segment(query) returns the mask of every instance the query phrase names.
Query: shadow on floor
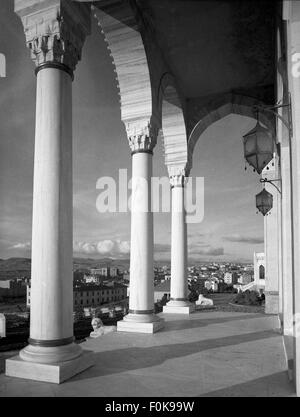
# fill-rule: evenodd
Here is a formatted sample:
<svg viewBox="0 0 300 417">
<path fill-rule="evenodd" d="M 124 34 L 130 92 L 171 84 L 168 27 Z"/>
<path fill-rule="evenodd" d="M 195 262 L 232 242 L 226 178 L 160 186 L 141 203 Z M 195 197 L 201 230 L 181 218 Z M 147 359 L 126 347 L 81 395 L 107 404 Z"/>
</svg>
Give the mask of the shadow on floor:
<svg viewBox="0 0 300 417">
<path fill-rule="evenodd" d="M 203 340 L 190 343 L 184 343 L 164 345 L 154 346 L 144 348 L 132 347 L 95 353 L 96 359 L 96 365 L 83 373 L 74 377 L 69 381 L 83 380 L 112 374 L 119 373 L 151 367 L 157 366 L 170 359 L 185 357 L 203 351 L 241 344 L 275 337 L 279 337 L 277 333 L 271 330 L 244 334 L 213 339 Z"/>
<path fill-rule="evenodd" d="M 293 384 L 289 381 L 287 372 L 283 371 L 243 383 L 235 385 L 222 389 L 209 392 L 204 394 L 200 394 L 199 397 L 272 397 L 276 396 L 277 397 L 296 396 L 295 391 Z"/>
<path fill-rule="evenodd" d="M 209 326 L 210 325 L 216 324 L 229 323 L 235 321 L 254 319 L 262 318 L 266 318 L 266 316 L 261 314 L 245 314 L 241 315 L 237 315 L 226 317 L 210 318 L 204 317 L 201 319 L 193 320 L 192 317 L 179 320 L 169 320 L 165 322 L 165 327 L 159 333 L 164 333 L 169 331 L 190 329 Z M 166 315 L 162 315 L 159 317 L 166 318 Z"/>
<path fill-rule="evenodd" d="M 261 318 L 265 318 L 266 316 L 262 314 L 245 314 L 224 317 L 212 318 L 206 317 L 202 319 L 193 320 L 190 315 L 180 320 L 167 320 L 165 323 L 165 327 L 158 333 L 160 334 L 173 331 L 180 330 L 200 328 L 205 327 L 209 325 L 216 324 L 229 323 L 234 321 L 254 319 Z M 18 354 L 18 350 L 13 352 L 0 352 L 0 374 L 5 371 L 5 360 L 9 357 L 11 357 Z M 112 354 L 110 350 L 108 354 Z"/>
</svg>

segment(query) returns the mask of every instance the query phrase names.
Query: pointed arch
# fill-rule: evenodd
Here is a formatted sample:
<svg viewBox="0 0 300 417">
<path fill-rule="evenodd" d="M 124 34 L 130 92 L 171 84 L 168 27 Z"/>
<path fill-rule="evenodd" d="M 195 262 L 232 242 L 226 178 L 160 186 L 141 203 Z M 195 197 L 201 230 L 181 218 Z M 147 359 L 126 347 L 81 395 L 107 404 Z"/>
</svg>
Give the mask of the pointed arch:
<svg viewBox="0 0 300 417">
<path fill-rule="evenodd" d="M 141 125 L 141 130 L 148 125 L 151 120 L 153 113 L 153 106 L 150 74 L 144 44 L 139 30 L 137 21 L 129 1 L 111 0 L 97 3 L 97 7 L 92 6 L 94 16 L 97 20 L 105 39 L 115 70 L 121 108 L 121 117 L 125 125 L 135 122 L 135 130 Z"/>
<path fill-rule="evenodd" d="M 188 146 L 186 120 L 186 115 L 185 100 L 180 94 L 174 78 L 169 72 L 163 75 L 160 83 L 159 98 L 159 113 L 161 116 L 162 138 L 165 158 L 165 163 L 169 171 L 170 175 L 172 175 L 176 172 L 183 172 L 188 175 L 190 168 L 188 153 Z"/>
<path fill-rule="evenodd" d="M 231 114 L 241 115 L 256 119 L 256 114 L 252 108 L 256 105 L 263 105 L 265 104 L 255 98 L 232 93 L 223 95 L 220 99 L 194 107 L 193 114 L 193 122 L 188 141 L 188 151 L 192 158 L 195 147 L 203 132 L 210 126 L 217 121 Z M 268 113 L 259 112 L 260 121 L 269 129 L 274 133 L 274 117 Z"/>
</svg>

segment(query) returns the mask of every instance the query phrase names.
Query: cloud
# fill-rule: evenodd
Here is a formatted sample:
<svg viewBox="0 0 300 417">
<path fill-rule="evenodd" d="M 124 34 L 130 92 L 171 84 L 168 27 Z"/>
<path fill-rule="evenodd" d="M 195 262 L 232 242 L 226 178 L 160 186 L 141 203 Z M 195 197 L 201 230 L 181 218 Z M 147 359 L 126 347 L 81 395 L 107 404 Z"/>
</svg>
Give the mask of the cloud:
<svg viewBox="0 0 300 417">
<path fill-rule="evenodd" d="M 27 241 L 29 242 L 19 243 L 17 243 L 10 247 L 8 248 L 11 249 L 16 249 L 29 250 L 31 247 L 31 242 Z"/>
<path fill-rule="evenodd" d="M 260 244 L 264 243 L 264 238 L 262 237 L 255 237 L 245 236 L 237 234 L 232 235 L 224 236 L 223 239 L 224 241 L 241 243 L 256 244 Z"/>
<path fill-rule="evenodd" d="M 120 253 L 125 254 L 129 254 L 130 252 L 130 242 L 128 241 L 122 241 L 120 242 L 119 243 L 119 247 Z"/>
<path fill-rule="evenodd" d="M 103 254 L 109 254 L 113 252 L 116 244 L 117 243 L 111 240 L 103 240 L 105 241 L 101 241 L 96 244 L 96 249 L 98 253 Z"/>
<path fill-rule="evenodd" d="M 74 253 L 80 254 L 97 255 L 101 255 L 115 257 L 121 257 L 130 254 L 130 242 L 123 240 L 117 239 L 115 240 L 106 240 L 95 242 L 74 241 L 73 245 L 73 249 Z M 9 247 L 10 250 L 30 250 L 31 246 L 31 242 L 19 242 Z"/>
<path fill-rule="evenodd" d="M 73 251 L 78 254 L 101 255 L 109 256 L 114 257 L 121 257 L 130 253 L 130 243 L 127 241 L 122 241 L 119 239 L 115 240 L 105 240 L 91 243 L 89 242 L 80 242 L 76 241 L 73 245 Z"/>
</svg>

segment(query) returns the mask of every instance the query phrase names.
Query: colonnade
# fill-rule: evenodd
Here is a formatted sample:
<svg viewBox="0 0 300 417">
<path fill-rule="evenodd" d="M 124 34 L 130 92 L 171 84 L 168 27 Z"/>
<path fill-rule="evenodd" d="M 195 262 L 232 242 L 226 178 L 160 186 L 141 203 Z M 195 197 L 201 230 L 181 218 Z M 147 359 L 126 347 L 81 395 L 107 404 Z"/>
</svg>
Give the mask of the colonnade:
<svg viewBox="0 0 300 417">
<path fill-rule="evenodd" d="M 31 305 L 29 344 L 15 357 L 6 362 L 6 375 L 59 383 L 93 364 L 93 354 L 82 350 L 74 341 L 73 330 L 73 270 L 72 195 L 72 80 L 85 38 L 90 33 L 90 6 L 86 4 L 56 1 L 46 8 L 39 2 L 16 1 L 15 10 L 21 18 L 24 26 L 27 44 L 36 67 L 37 83 L 34 172 L 32 244 Z M 118 331 L 153 333 L 163 327 L 163 320 L 154 313 L 153 216 L 151 208 L 151 184 L 153 151 L 157 141 L 158 127 L 148 121 L 140 121 L 126 124 L 132 159 L 132 199 L 129 313 L 118 324 Z M 170 178 L 172 189 L 172 275 L 171 300 L 168 306 L 169 311 L 188 313 L 193 310 L 187 300 L 187 238 L 184 205 L 184 176 Z"/>
<path fill-rule="evenodd" d="M 153 151 L 157 141 L 158 129 L 149 123 L 143 129 L 130 126 L 127 130 L 128 138 L 132 156 L 131 238 L 130 265 L 130 281 L 129 314 L 116 324 L 118 331 L 150 333 L 154 333 L 163 327 L 164 321 L 154 313 L 154 297 L 153 232 L 153 214 L 151 210 L 151 184 Z M 168 304 L 164 308 L 164 313 L 171 313 L 188 314 L 193 311 L 193 305 L 188 302 L 187 257 L 187 230 L 184 199 L 184 193 L 186 178 L 184 174 L 170 176 L 170 183 L 172 196 L 171 251 L 171 298 Z"/>
<path fill-rule="evenodd" d="M 37 82 L 32 239 L 31 313 L 29 345 L 16 357 L 6 361 L 6 375 L 59 383 L 93 364 L 93 354 L 82 350 L 74 341 L 73 328 L 72 215 L 72 81 L 85 39 L 90 31 L 90 5 L 77 2 L 54 0 L 46 8 L 43 2 L 33 2 L 29 0 L 15 0 L 15 10 L 21 18 L 24 26 L 27 44 L 36 67 Z M 282 194 L 272 192 L 274 199 L 273 214 L 265 219 L 266 291 L 266 312 L 281 314 L 283 333 L 291 342 L 291 370 L 300 396 L 300 348 L 298 324 L 300 313 L 300 281 L 296 278 L 300 271 L 300 258 L 297 254 L 300 248 L 300 224 L 298 215 L 300 204 L 300 147 L 297 139 L 300 134 L 300 76 L 292 72 L 296 54 L 300 52 L 300 6 L 294 1 L 286 5 L 288 70 L 288 77 L 292 100 L 294 141 L 281 132 L 281 149 L 280 160 L 275 160 L 275 168 L 263 174 L 270 179 L 276 179 L 281 171 L 282 185 Z M 164 327 L 164 321 L 156 315 L 154 310 L 153 229 L 153 215 L 151 209 L 151 191 L 152 161 L 160 125 L 149 117 L 130 121 L 125 124 L 132 157 L 132 200 L 129 313 L 118 324 L 118 331 L 153 333 Z M 191 314 L 195 306 L 188 301 L 187 261 L 187 231 L 185 207 L 185 186 L 189 173 L 185 164 L 169 172 L 172 200 L 171 275 L 171 299 L 164 308 L 164 313 Z"/>
</svg>

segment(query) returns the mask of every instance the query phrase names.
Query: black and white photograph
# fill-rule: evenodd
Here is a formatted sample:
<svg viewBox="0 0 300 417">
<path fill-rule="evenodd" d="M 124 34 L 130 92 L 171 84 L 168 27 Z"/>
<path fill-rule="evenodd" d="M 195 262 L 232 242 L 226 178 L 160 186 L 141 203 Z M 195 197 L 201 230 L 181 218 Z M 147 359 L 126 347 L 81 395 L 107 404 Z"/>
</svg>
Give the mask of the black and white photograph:
<svg viewBox="0 0 300 417">
<path fill-rule="evenodd" d="M 300 0 L 0 0 L 0 398 L 25 397 L 97 397 L 100 411 L 104 415 L 154 415 L 162 413 L 201 415 L 203 397 L 300 397 Z"/>
</svg>

